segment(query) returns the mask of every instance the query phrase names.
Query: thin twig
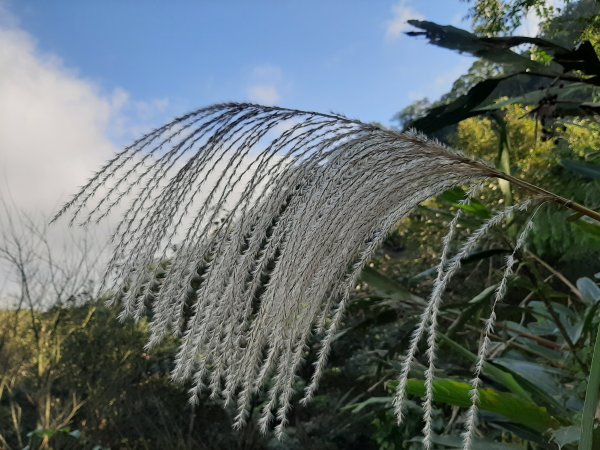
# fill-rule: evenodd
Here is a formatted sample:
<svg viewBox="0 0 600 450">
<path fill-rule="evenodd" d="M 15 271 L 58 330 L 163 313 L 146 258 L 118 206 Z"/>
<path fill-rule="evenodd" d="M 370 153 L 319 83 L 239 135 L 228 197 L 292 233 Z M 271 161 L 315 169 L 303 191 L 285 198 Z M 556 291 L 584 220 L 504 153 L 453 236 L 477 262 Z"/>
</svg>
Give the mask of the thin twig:
<svg viewBox="0 0 600 450">
<path fill-rule="evenodd" d="M 543 260 L 529 250 L 525 253 L 529 256 L 559 279 L 562 283 L 566 285 L 576 297 L 579 301 L 583 301 L 581 293 L 578 288 L 569 281 L 562 273 L 555 269 Z"/>
</svg>

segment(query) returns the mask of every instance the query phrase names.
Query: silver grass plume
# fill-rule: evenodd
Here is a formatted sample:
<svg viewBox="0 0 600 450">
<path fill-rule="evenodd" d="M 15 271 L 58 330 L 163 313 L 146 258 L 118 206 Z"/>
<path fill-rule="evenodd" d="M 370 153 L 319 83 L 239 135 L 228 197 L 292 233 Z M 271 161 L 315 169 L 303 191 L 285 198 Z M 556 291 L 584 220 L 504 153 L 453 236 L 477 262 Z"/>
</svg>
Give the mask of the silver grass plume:
<svg viewBox="0 0 600 450">
<path fill-rule="evenodd" d="M 466 423 L 466 428 L 463 435 L 463 450 L 471 450 L 473 438 L 476 426 L 477 414 L 479 402 L 479 390 L 483 368 L 488 352 L 489 345 L 491 341 L 489 336 L 493 331 L 496 319 L 496 315 L 495 310 L 498 303 L 501 302 L 506 294 L 508 282 L 513 273 L 513 268 L 516 261 L 516 255 L 519 250 L 525 246 L 526 240 L 533 227 L 533 218 L 542 205 L 540 204 L 536 210 L 530 217 L 521 231 L 518 237 L 512 253 L 506 258 L 506 264 L 502 278 L 500 282 L 495 290 L 491 306 L 491 312 L 485 323 L 483 334 L 480 343 L 476 363 L 474 376 L 471 382 L 470 398 L 472 402 L 467 414 Z"/>
<path fill-rule="evenodd" d="M 239 103 L 213 105 L 184 115 L 144 136 L 106 163 L 56 215 L 71 214 L 71 223 L 99 221 L 118 208 L 125 210 L 113 236 L 114 250 L 103 284 L 122 308 L 121 318 L 150 316 L 150 348 L 170 334 L 182 339 L 171 378 L 179 382 L 191 380 L 191 401 L 197 401 L 201 389 L 237 406 L 236 427 L 247 422 L 252 396 L 269 386 L 259 426 L 266 431 L 274 420 L 280 437 L 286 424 L 297 370 L 304 360 L 309 338 L 321 342 L 312 377 L 301 401 L 308 402 L 316 390 L 335 335 L 351 293 L 362 270 L 388 232 L 419 203 L 456 185 L 470 185 L 470 199 L 483 178 L 508 177 L 483 164 L 416 133 L 398 133 L 341 116 Z M 428 332 L 427 395 L 425 401 L 425 447 L 430 446 L 437 315 L 443 291 L 464 258 L 490 228 L 531 202 L 503 210 L 473 234 L 453 258 L 447 256 L 459 217 L 452 219 L 431 298 L 414 333 L 400 375 L 395 407 L 400 422 L 406 381 L 421 337 Z M 520 185 L 570 207 L 575 207 L 569 201 L 517 180 Z M 473 422 L 478 400 L 473 394 Z"/>
</svg>

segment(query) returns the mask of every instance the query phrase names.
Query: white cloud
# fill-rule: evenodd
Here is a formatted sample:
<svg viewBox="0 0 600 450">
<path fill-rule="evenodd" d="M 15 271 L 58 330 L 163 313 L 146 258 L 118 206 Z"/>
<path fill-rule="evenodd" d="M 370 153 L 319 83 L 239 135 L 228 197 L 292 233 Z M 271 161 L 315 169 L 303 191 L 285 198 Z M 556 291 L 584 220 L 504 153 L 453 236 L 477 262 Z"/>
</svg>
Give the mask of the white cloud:
<svg viewBox="0 0 600 450">
<path fill-rule="evenodd" d="M 394 40 L 399 38 L 403 33 L 412 27 L 406 22 L 412 19 L 419 20 L 423 20 L 426 18 L 422 14 L 410 6 L 408 6 L 406 0 L 401 0 L 400 2 L 392 7 L 392 11 L 393 15 L 392 19 L 387 22 L 386 31 L 386 38 L 389 40 Z"/>
<path fill-rule="evenodd" d="M 0 2 L 0 207 L 5 200 L 12 210 L 25 213 L 45 224 L 49 216 L 110 157 L 120 148 L 115 142 L 130 141 L 151 127 L 166 120 L 164 116 L 170 105 L 169 100 L 164 98 L 143 101 L 133 98 L 126 89 L 119 88 L 106 92 L 65 65 L 58 56 L 40 51 L 31 35 L 20 29 L 15 20 L 4 12 Z M 256 66 L 249 74 L 248 94 L 256 101 L 275 103 L 281 99 L 280 89 L 284 87 L 282 70 L 276 66 Z M 59 259 L 73 257 L 66 244 L 77 245 L 80 241 L 81 229 L 67 229 L 62 222 L 48 227 L 51 234 L 49 240 Z M 13 272 L 0 257 L 0 308 L 19 287 Z M 95 244 L 104 242 L 119 212 L 118 207 L 108 222 L 93 231 Z M 0 212 L 0 245 L 4 235 L 11 232 L 9 221 L 18 219 L 18 214 L 6 214 L 6 208 Z M 205 183 L 210 189 L 220 178 L 219 165 Z M 101 271 L 102 263 L 94 258 L 93 264 Z M 250 156 L 240 166 L 250 165 Z M 26 229 L 19 225 L 15 228 L 20 232 Z"/>
<path fill-rule="evenodd" d="M 94 86 L 70 73 L 55 56 L 41 55 L 30 36 L 16 28 L 0 30 L 0 96 L 0 176 L 2 180 L 1 190 L 8 188 L 14 201 L 20 208 L 47 214 L 90 175 L 93 170 L 116 149 L 107 137 L 107 127 L 116 111 L 112 99 L 101 96 Z"/>
<path fill-rule="evenodd" d="M 111 92 L 105 92 L 67 67 L 58 56 L 41 52 L 32 36 L 20 29 L 17 21 L 6 9 L 5 4 L 0 0 L 0 199 L 11 207 L 0 210 L 0 239 L 10 232 L 9 221 L 18 221 L 21 213 L 26 214 L 36 221 L 47 223 L 49 217 L 119 148 L 114 141 L 130 141 L 164 117 L 158 117 L 170 106 L 167 99 L 134 101 L 126 90 L 118 88 Z M 49 226 L 49 238 L 55 258 L 72 257 L 66 250 L 67 245 L 76 245 L 81 242 L 82 230 L 68 229 L 64 223 Z M 15 285 L 10 271 L 0 262 L 0 306 L 4 298 L 2 291 L 13 291 Z M 89 232 L 95 235 L 93 242 L 99 245 L 108 237 L 110 222 Z M 25 230 L 21 223 L 16 229 Z"/>
<path fill-rule="evenodd" d="M 41 54 L 30 35 L 19 29 L 15 19 L 0 5 L 0 108 L 0 202 L 11 207 L 1 207 L 0 236 L 3 245 L 7 245 L 8 236 L 18 232 L 23 245 L 32 245 L 35 238 L 20 214 L 26 214 L 38 223 L 45 224 L 53 212 L 117 149 L 108 137 L 108 129 L 113 119 L 128 100 L 126 93 L 120 90 L 111 95 L 102 95 L 94 85 L 76 75 L 74 71 L 67 69 L 56 55 Z M 67 256 L 66 248 L 81 243 L 82 230 L 71 230 L 62 224 L 48 228 L 48 241 L 54 258 L 64 263 L 71 255 Z M 0 305 L 4 306 L 8 295 L 16 289 L 13 267 L 0 260 Z M 108 230 L 104 229 L 94 242 L 98 244 L 107 237 Z M 36 247 L 27 250 L 36 252 L 44 250 Z M 41 271 L 42 267 L 32 266 L 31 270 Z"/>
<path fill-rule="evenodd" d="M 0 195 L 9 196 L 17 207 L 30 213 L 48 215 L 83 183 L 103 162 L 119 149 L 114 143 L 114 139 L 124 142 L 134 140 L 143 131 L 147 131 L 169 106 L 169 99 L 155 99 L 147 101 L 132 100 L 126 90 L 118 88 L 108 94 L 66 66 L 57 55 L 40 53 L 33 38 L 18 27 L 14 18 L 4 10 L 0 9 L 0 118 Z"/>
<path fill-rule="evenodd" d="M 264 84 L 256 84 L 248 87 L 248 96 L 251 101 L 262 104 L 267 105 L 274 105 L 278 103 L 281 98 L 278 88 L 274 85 Z"/>
<path fill-rule="evenodd" d="M 282 99 L 281 90 L 283 79 L 283 72 L 280 67 L 272 65 L 261 65 L 253 68 L 250 75 L 251 83 L 248 87 L 246 93 L 249 100 L 260 104 L 271 105 L 277 104 Z"/>
</svg>

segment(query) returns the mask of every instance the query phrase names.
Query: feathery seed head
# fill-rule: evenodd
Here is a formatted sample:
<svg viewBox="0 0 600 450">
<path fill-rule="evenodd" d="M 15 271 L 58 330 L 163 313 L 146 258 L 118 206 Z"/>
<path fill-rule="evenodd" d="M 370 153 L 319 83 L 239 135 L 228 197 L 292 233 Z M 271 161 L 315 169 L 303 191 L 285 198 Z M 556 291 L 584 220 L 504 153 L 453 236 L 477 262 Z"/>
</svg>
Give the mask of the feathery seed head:
<svg viewBox="0 0 600 450">
<path fill-rule="evenodd" d="M 295 374 L 302 363 L 308 338 L 315 335 L 321 342 L 312 378 L 303 395 L 307 402 L 315 392 L 340 321 L 361 271 L 391 228 L 421 202 L 459 184 L 477 186 L 479 180 L 494 174 L 492 169 L 417 133 L 398 133 L 336 115 L 229 102 L 208 107 L 180 117 L 144 136 L 111 160 L 58 212 L 85 223 L 100 220 L 130 198 L 113 237 L 114 251 L 104 283 L 122 306 L 122 317 L 150 316 L 150 347 L 169 334 L 182 338 L 172 376 L 175 381 L 192 380 L 191 401 L 196 401 L 202 388 L 237 404 L 236 427 L 245 424 L 252 395 L 269 385 L 260 425 L 265 431 L 274 419 L 278 436 L 283 432 L 291 402 Z M 464 256 L 484 233 L 521 205 L 492 219 L 472 236 L 454 258 L 448 259 L 448 250 L 459 217 L 451 222 L 431 299 L 415 331 L 402 367 L 395 407 L 400 420 L 406 380 L 421 337 L 427 330 L 430 348 L 425 413 L 430 418 L 434 367 L 436 315 L 443 291 Z M 431 431 L 430 419 L 426 419 L 426 430 Z"/>
</svg>

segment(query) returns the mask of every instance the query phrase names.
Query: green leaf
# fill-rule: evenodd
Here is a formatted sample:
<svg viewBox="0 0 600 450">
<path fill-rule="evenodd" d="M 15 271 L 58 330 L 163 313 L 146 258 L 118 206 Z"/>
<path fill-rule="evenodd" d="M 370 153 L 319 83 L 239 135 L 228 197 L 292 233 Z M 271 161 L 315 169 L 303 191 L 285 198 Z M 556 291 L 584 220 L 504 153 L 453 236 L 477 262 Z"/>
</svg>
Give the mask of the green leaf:
<svg viewBox="0 0 600 450">
<path fill-rule="evenodd" d="M 500 110 L 512 104 L 530 105 L 538 107 L 544 98 L 554 95 L 553 105 L 554 113 L 558 115 L 569 116 L 576 115 L 581 116 L 594 115 L 598 114 L 600 105 L 585 101 L 593 96 L 597 88 L 588 84 L 580 82 L 575 82 L 563 87 L 553 87 L 546 89 L 529 91 L 522 95 L 516 96 L 503 101 L 496 102 L 476 108 L 472 111 L 481 113 Z"/>
<path fill-rule="evenodd" d="M 584 162 L 585 161 L 576 160 L 563 159 L 560 164 L 568 170 L 586 178 L 596 179 L 600 179 L 600 165 Z"/>
<path fill-rule="evenodd" d="M 542 433 L 559 425 L 558 421 L 548 414 L 546 408 L 539 406 L 532 402 L 511 393 L 505 393 L 489 388 L 479 389 L 480 402 L 478 407 L 482 410 L 501 415 L 515 423 L 522 425 L 532 430 Z M 458 407 L 467 408 L 471 406 L 470 392 L 471 388 L 470 384 L 447 379 L 434 380 L 433 388 L 434 394 L 434 401 Z M 407 393 L 421 397 L 425 397 L 425 385 L 423 380 L 409 379 L 407 385 Z"/>
<path fill-rule="evenodd" d="M 597 237 L 600 237 L 600 226 L 597 225 L 593 223 L 591 223 L 585 220 L 578 220 L 573 222 L 576 226 L 586 233 Z"/>
<path fill-rule="evenodd" d="M 517 450 L 522 449 L 522 447 L 509 444 L 496 442 L 485 439 L 479 439 L 475 438 L 472 442 L 472 450 Z M 435 435 L 431 437 L 434 444 L 442 445 L 451 448 L 462 449 L 463 445 L 463 440 L 461 436 L 443 435 Z"/>
<path fill-rule="evenodd" d="M 451 26 L 443 26 L 432 22 L 416 20 L 409 20 L 408 23 L 424 31 L 414 31 L 405 33 L 410 36 L 424 36 L 434 45 L 471 54 L 504 65 L 510 65 L 521 70 L 528 70 L 548 74 L 553 74 L 559 77 L 564 73 L 574 71 L 580 71 L 590 76 L 584 81 L 591 84 L 600 84 L 600 60 L 591 41 L 584 41 L 572 50 L 561 46 L 542 38 L 523 36 L 489 37 L 482 37 L 464 30 Z M 514 52 L 511 48 L 524 44 L 532 44 L 549 54 L 551 60 L 542 63 L 531 60 L 528 56 Z"/>
<path fill-rule="evenodd" d="M 482 291 L 470 300 L 469 301 L 468 303 L 473 304 L 478 304 L 485 300 L 489 299 L 493 293 L 494 293 L 498 286 L 498 284 L 494 284 L 492 285 L 487 287 Z"/>
<path fill-rule="evenodd" d="M 518 382 L 513 375 L 506 371 L 485 360 L 483 368 L 483 374 L 521 398 L 531 401 L 531 395 Z M 438 335 L 445 346 L 446 345 L 455 352 L 472 363 L 476 363 L 478 358 L 475 354 L 448 337 L 441 333 Z M 480 295 L 486 292 L 484 290 Z"/>
<path fill-rule="evenodd" d="M 464 199 L 466 195 L 465 191 L 459 188 L 455 188 L 449 190 L 438 196 L 439 200 L 447 203 L 456 208 L 459 208 L 481 218 L 486 219 L 490 217 L 491 213 L 488 207 L 476 199 L 471 199 L 470 204 L 461 204 L 460 201 Z"/>
<path fill-rule="evenodd" d="M 575 345 L 579 344 L 579 341 L 585 339 L 586 335 L 593 332 L 592 328 L 593 324 L 593 320 L 600 305 L 600 302 L 597 302 L 587 308 L 584 314 L 584 318 L 581 327 L 581 332 L 579 338 Z"/>
<path fill-rule="evenodd" d="M 520 71 L 533 70 L 547 72 L 548 68 L 544 65 L 511 50 L 510 48 L 525 43 L 547 44 L 555 49 L 569 52 L 569 50 L 540 39 L 526 37 L 496 38 L 489 38 L 481 37 L 467 31 L 451 26 L 444 26 L 429 21 L 409 20 L 409 24 L 423 30 L 405 33 L 410 36 L 425 36 L 432 44 L 464 53 L 469 53 L 474 56 L 484 58 L 500 64 L 507 64 Z M 553 64 L 554 72 L 558 68 Z"/>
<path fill-rule="evenodd" d="M 576 285 L 579 291 L 581 292 L 583 300 L 590 305 L 592 305 L 600 301 L 600 289 L 596 283 L 591 279 L 586 277 L 582 277 L 577 280 Z"/>
<path fill-rule="evenodd" d="M 474 85 L 466 94 L 447 104 L 438 106 L 430 109 L 427 115 L 408 124 L 408 128 L 414 128 L 426 133 L 431 133 L 447 126 L 455 124 L 467 118 L 481 114 L 481 112 L 474 110 L 479 106 L 483 104 L 494 91 L 501 82 L 513 76 L 513 75 L 491 79 L 487 79 Z"/>
<path fill-rule="evenodd" d="M 542 365 L 531 361 L 508 358 L 495 358 L 494 362 L 502 367 L 507 369 L 521 377 L 537 387 L 537 389 L 542 391 L 550 397 L 558 394 L 565 388 L 556 381 L 556 376 L 563 374 L 560 370 Z"/>
<path fill-rule="evenodd" d="M 592 450 L 594 445 L 593 440 L 594 424 L 594 420 L 597 408 L 600 389 L 600 326 L 597 332 L 591 366 L 591 371 L 589 377 L 587 386 L 581 425 L 581 437 L 579 445 L 579 450 Z"/>
<path fill-rule="evenodd" d="M 408 23 L 422 30 L 406 33 L 411 36 L 424 36 L 434 45 L 471 54 L 504 65 L 512 66 L 505 76 L 486 79 L 474 85 L 468 92 L 449 103 L 431 108 L 427 115 L 407 124 L 407 128 L 415 128 L 426 133 L 431 133 L 470 117 L 487 113 L 489 109 L 497 109 L 503 106 L 490 104 L 494 93 L 501 84 L 516 77 L 524 78 L 523 87 L 532 80 L 541 77 L 565 80 L 574 84 L 562 89 L 555 88 L 561 97 L 555 102 L 556 112 L 562 114 L 594 115 L 600 113 L 600 105 L 583 101 L 573 101 L 572 89 L 580 89 L 581 85 L 595 86 L 600 85 L 600 62 L 592 44 L 586 41 L 573 50 L 562 47 L 544 39 L 519 36 L 485 38 L 452 26 L 444 26 L 428 21 L 409 20 Z M 536 62 L 525 55 L 513 52 L 510 48 L 524 43 L 533 44 L 552 57 L 548 64 Z M 521 97 L 509 99 L 507 104 L 517 102 L 536 105 L 543 96 L 548 95 L 547 91 L 532 90 Z M 580 75 L 571 71 L 582 71 Z"/>
<path fill-rule="evenodd" d="M 377 294 L 383 297 L 393 297 L 419 305 L 425 305 L 426 301 L 422 298 L 414 294 L 395 280 L 383 274 L 374 268 L 370 267 L 365 267 L 361 275 L 361 279 L 377 292 Z"/>
<path fill-rule="evenodd" d="M 464 265 L 486 259 L 496 255 L 505 254 L 512 252 L 508 249 L 492 248 L 494 249 L 489 249 L 477 251 L 471 253 L 461 260 L 461 264 Z M 433 277 L 437 274 L 437 265 L 419 273 L 410 278 L 410 282 L 413 283 L 421 280 L 426 278 Z"/>
<path fill-rule="evenodd" d="M 457 207 L 467 212 L 475 215 L 483 219 L 487 219 L 491 217 L 491 213 L 488 207 L 478 202 L 473 202 L 470 204 L 458 204 Z"/>
<path fill-rule="evenodd" d="M 349 410 L 353 413 L 358 413 L 368 406 L 377 405 L 388 405 L 388 406 L 392 404 L 393 398 L 388 396 L 389 397 L 371 397 L 364 401 L 357 403 L 353 403 L 345 406 L 340 409 L 345 410 Z"/>
</svg>

